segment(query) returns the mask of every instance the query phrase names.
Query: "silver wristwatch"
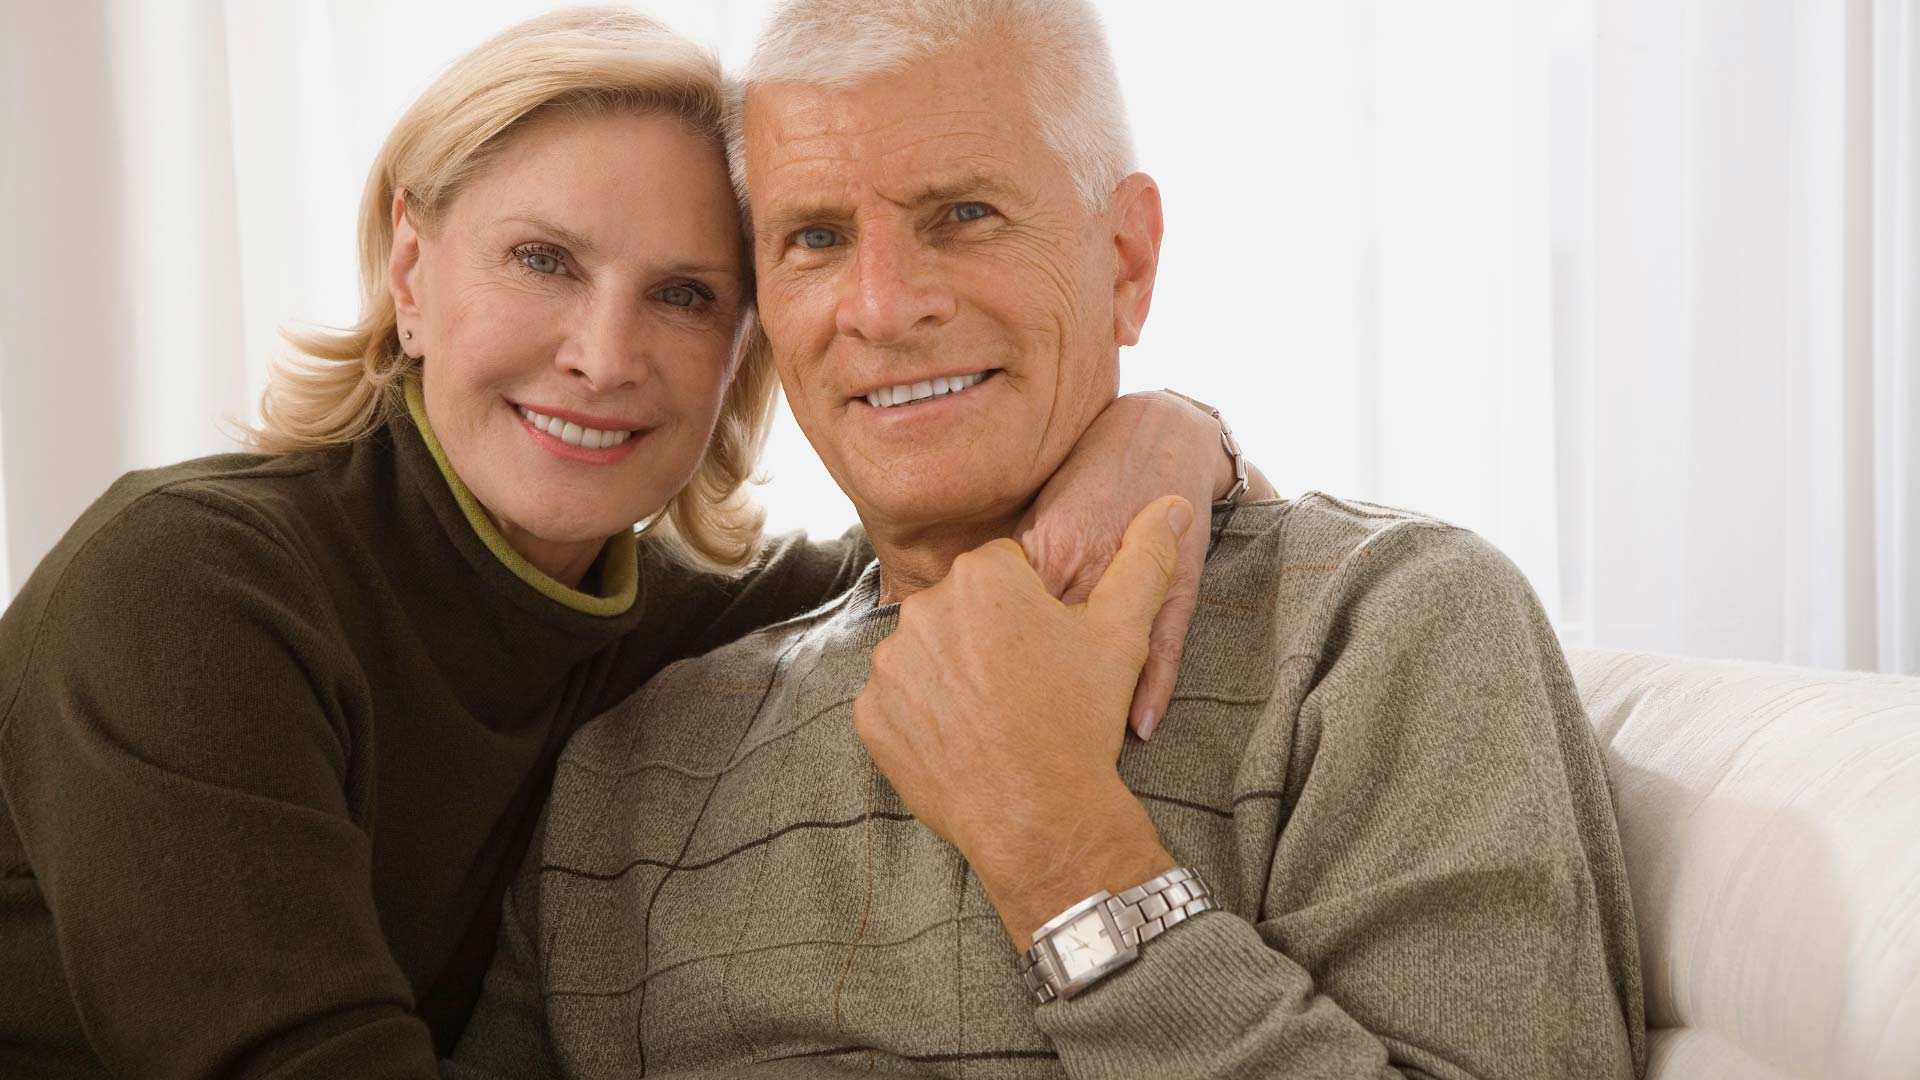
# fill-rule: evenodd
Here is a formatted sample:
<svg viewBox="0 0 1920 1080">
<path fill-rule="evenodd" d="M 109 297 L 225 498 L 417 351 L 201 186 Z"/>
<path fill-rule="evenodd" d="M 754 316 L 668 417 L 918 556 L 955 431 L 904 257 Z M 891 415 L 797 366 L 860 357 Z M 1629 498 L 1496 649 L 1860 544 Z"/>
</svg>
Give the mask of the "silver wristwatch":
<svg viewBox="0 0 1920 1080">
<path fill-rule="evenodd" d="M 1020 956 L 1020 971 L 1037 1004 L 1069 998 L 1137 958 L 1139 946 L 1186 919 L 1215 907 L 1209 888 L 1194 870 L 1178 867 L 1115 896 L 1104 890 L 1077 903 L 1035 931 L 1031 948 Z"/>
</svg>

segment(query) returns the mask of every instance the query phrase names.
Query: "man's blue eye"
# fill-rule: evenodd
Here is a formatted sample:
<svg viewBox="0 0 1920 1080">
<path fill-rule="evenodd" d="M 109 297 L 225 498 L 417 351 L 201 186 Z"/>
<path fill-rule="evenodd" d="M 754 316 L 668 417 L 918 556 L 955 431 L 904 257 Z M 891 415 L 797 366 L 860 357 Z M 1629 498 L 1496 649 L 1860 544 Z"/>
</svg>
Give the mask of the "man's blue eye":
<svg viewBox="0 0 1920 1080">
<path fill-rule="evenodd" d="M 955 208 L 954 215 L 960 222 L 971 222 L 988 216 L 994 211 L 984 204 L 976 203 L 964 203 Z"/>
<path fill-rule="evenodd" d="M 799 236 L 800 243 L 807 248 L 817 250 L 833 246 L 838 239 L 837 235 L 833 230 L 822 227 L 814 227 L 802 231 Z"/>
<path fill-rule="evenodd" d="M 694 306 L 698 299 L 698 294 L 689 286 L 671 286 L 662 292 L 661 297 L 665 302 L 673 306 L 688 307 Z"/>
</svg>

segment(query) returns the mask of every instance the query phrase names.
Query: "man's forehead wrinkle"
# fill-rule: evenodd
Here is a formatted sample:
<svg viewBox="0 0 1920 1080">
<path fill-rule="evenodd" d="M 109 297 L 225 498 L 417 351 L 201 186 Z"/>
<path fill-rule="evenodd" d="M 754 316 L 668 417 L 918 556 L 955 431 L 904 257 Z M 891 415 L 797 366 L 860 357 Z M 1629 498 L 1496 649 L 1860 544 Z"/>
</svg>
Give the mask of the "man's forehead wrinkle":
<svg viewBox="0 0 1920 1080">
<path fill-rule="evenodd" d="M 782 154 L 860 161 L 882 159 L 944 141 L 969 140 L 991 147 L 1005 142 L 1009 135 L 991 114 L 967 111 L 948 113 L 936 118 L 925 114 L 894 118 L 855 130 L 851 126 L 799 132 L 783 127 L 774 148 Z M 960 118 L 980 121 L 976 123 L 961 122 Z"/>
<path fill-rule="evenodd" d="M 764 236 L 782 233 L 817 218 L 843 216 L 835 208 L 849 206 L 853 200 L 852 180 L 838 159 L 799 157 L 768 163 L 755 193 L 758 203 L 755 215 L 755 233 Z"/>
<path fill-rule="evenodd" d="M 840 129 L 842 133 L 854 137 L 870 137 L 884 135 L 891 130 L 906 126 L 923 125 L 933 126 L 940 130 L 961 130 L 976 128 L 986 130 L 1002 127 L 1002 114 L 997 110 L 983 106 L 976 108 L 922 109 L 899 112 L 862 126 L 849 123 Z"/>
</svg>

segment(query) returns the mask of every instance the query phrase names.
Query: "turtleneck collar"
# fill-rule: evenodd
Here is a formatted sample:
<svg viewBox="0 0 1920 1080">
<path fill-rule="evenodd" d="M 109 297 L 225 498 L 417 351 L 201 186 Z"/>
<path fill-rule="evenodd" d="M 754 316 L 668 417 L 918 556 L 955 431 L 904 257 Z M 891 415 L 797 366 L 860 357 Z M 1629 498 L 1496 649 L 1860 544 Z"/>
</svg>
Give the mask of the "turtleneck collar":
<svg viewBox="0 0 1920 1080">
<path fill-rule="evenodd" d="M 490 725 L 509 729 L 542 714 L 572 670 L 637 629 L 646 609 L 633 536 L 611 538 L 586 581 L 601 583 L 597 594 L 570 589 L 539 572 L 513 551 L 448 464 L 419 406 L 418 387 L 408 387 L 411 409 L 397 410 L 383 429 L 354 443 L 346 459 L 338 510 L 372 562 L 369 589 L 391 592 L 399 606 L 393 613 L 412 625 L 423 657 L 433 666 L 416 677 L 443 679 L 472 714 Z"/>
<path fill-rule="evenodd" d="M 630 528 L 609 538 L 599 560 L 598 593 L 588 593 L 568 586 L 540 571 L 511 546 L 467 486 L 455 472 L 433 430 L 425 408 L 422 389 L 418 378 L 406 379 L 405 393 L 409 414 L 420 437 L 472 531 L 499 562 L 532 589 L 555 602 L 589 615 L 614 616 L 630 610 L 636 598 L 638 581 L 635 534 Z"/>
</svg>

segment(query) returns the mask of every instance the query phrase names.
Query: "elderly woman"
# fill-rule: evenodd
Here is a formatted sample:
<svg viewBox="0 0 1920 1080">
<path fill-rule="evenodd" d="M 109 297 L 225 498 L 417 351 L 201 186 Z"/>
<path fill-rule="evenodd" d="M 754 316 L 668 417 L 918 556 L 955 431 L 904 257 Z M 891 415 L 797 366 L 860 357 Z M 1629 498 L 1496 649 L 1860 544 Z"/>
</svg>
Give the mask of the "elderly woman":
<svg viewBox="0 0 1920 1080">
<path fill-rule="evenodd" d="M 740 498 L 771 404 L 774 374 L 750 333 L 753 283 L 724 149 L 728 90 L 710 56 L 638 16 L 602 11 L 552 14 L 508 31 L 452 66 L 403 117 L 375 160 L 362 209 L 363 318 L 347 333 L 296 338 L 308 360 L 277 372 L 254 454 L 210 458 L 124 477 L 77 522 L 0 620 L 0 970 L 0 1075 L 429 1076 L 463 1029 L 494 943 L 502 889 L 517 869 L 567 735 L 670 662 L 791 616 L 847 588 L 870 555 L 861 541 L 756 543 L 758 519 Z M 1158 395 L 1111 409 L 1056 480 L 1032 550 L 1111 553 L 1134 510 L 1169 490 L 1203 500 L 1227 465 L 1212 418 Z M 1072 579 L 1079 565 L 1048 567 L 1052 581 Z"/>
</svg>

